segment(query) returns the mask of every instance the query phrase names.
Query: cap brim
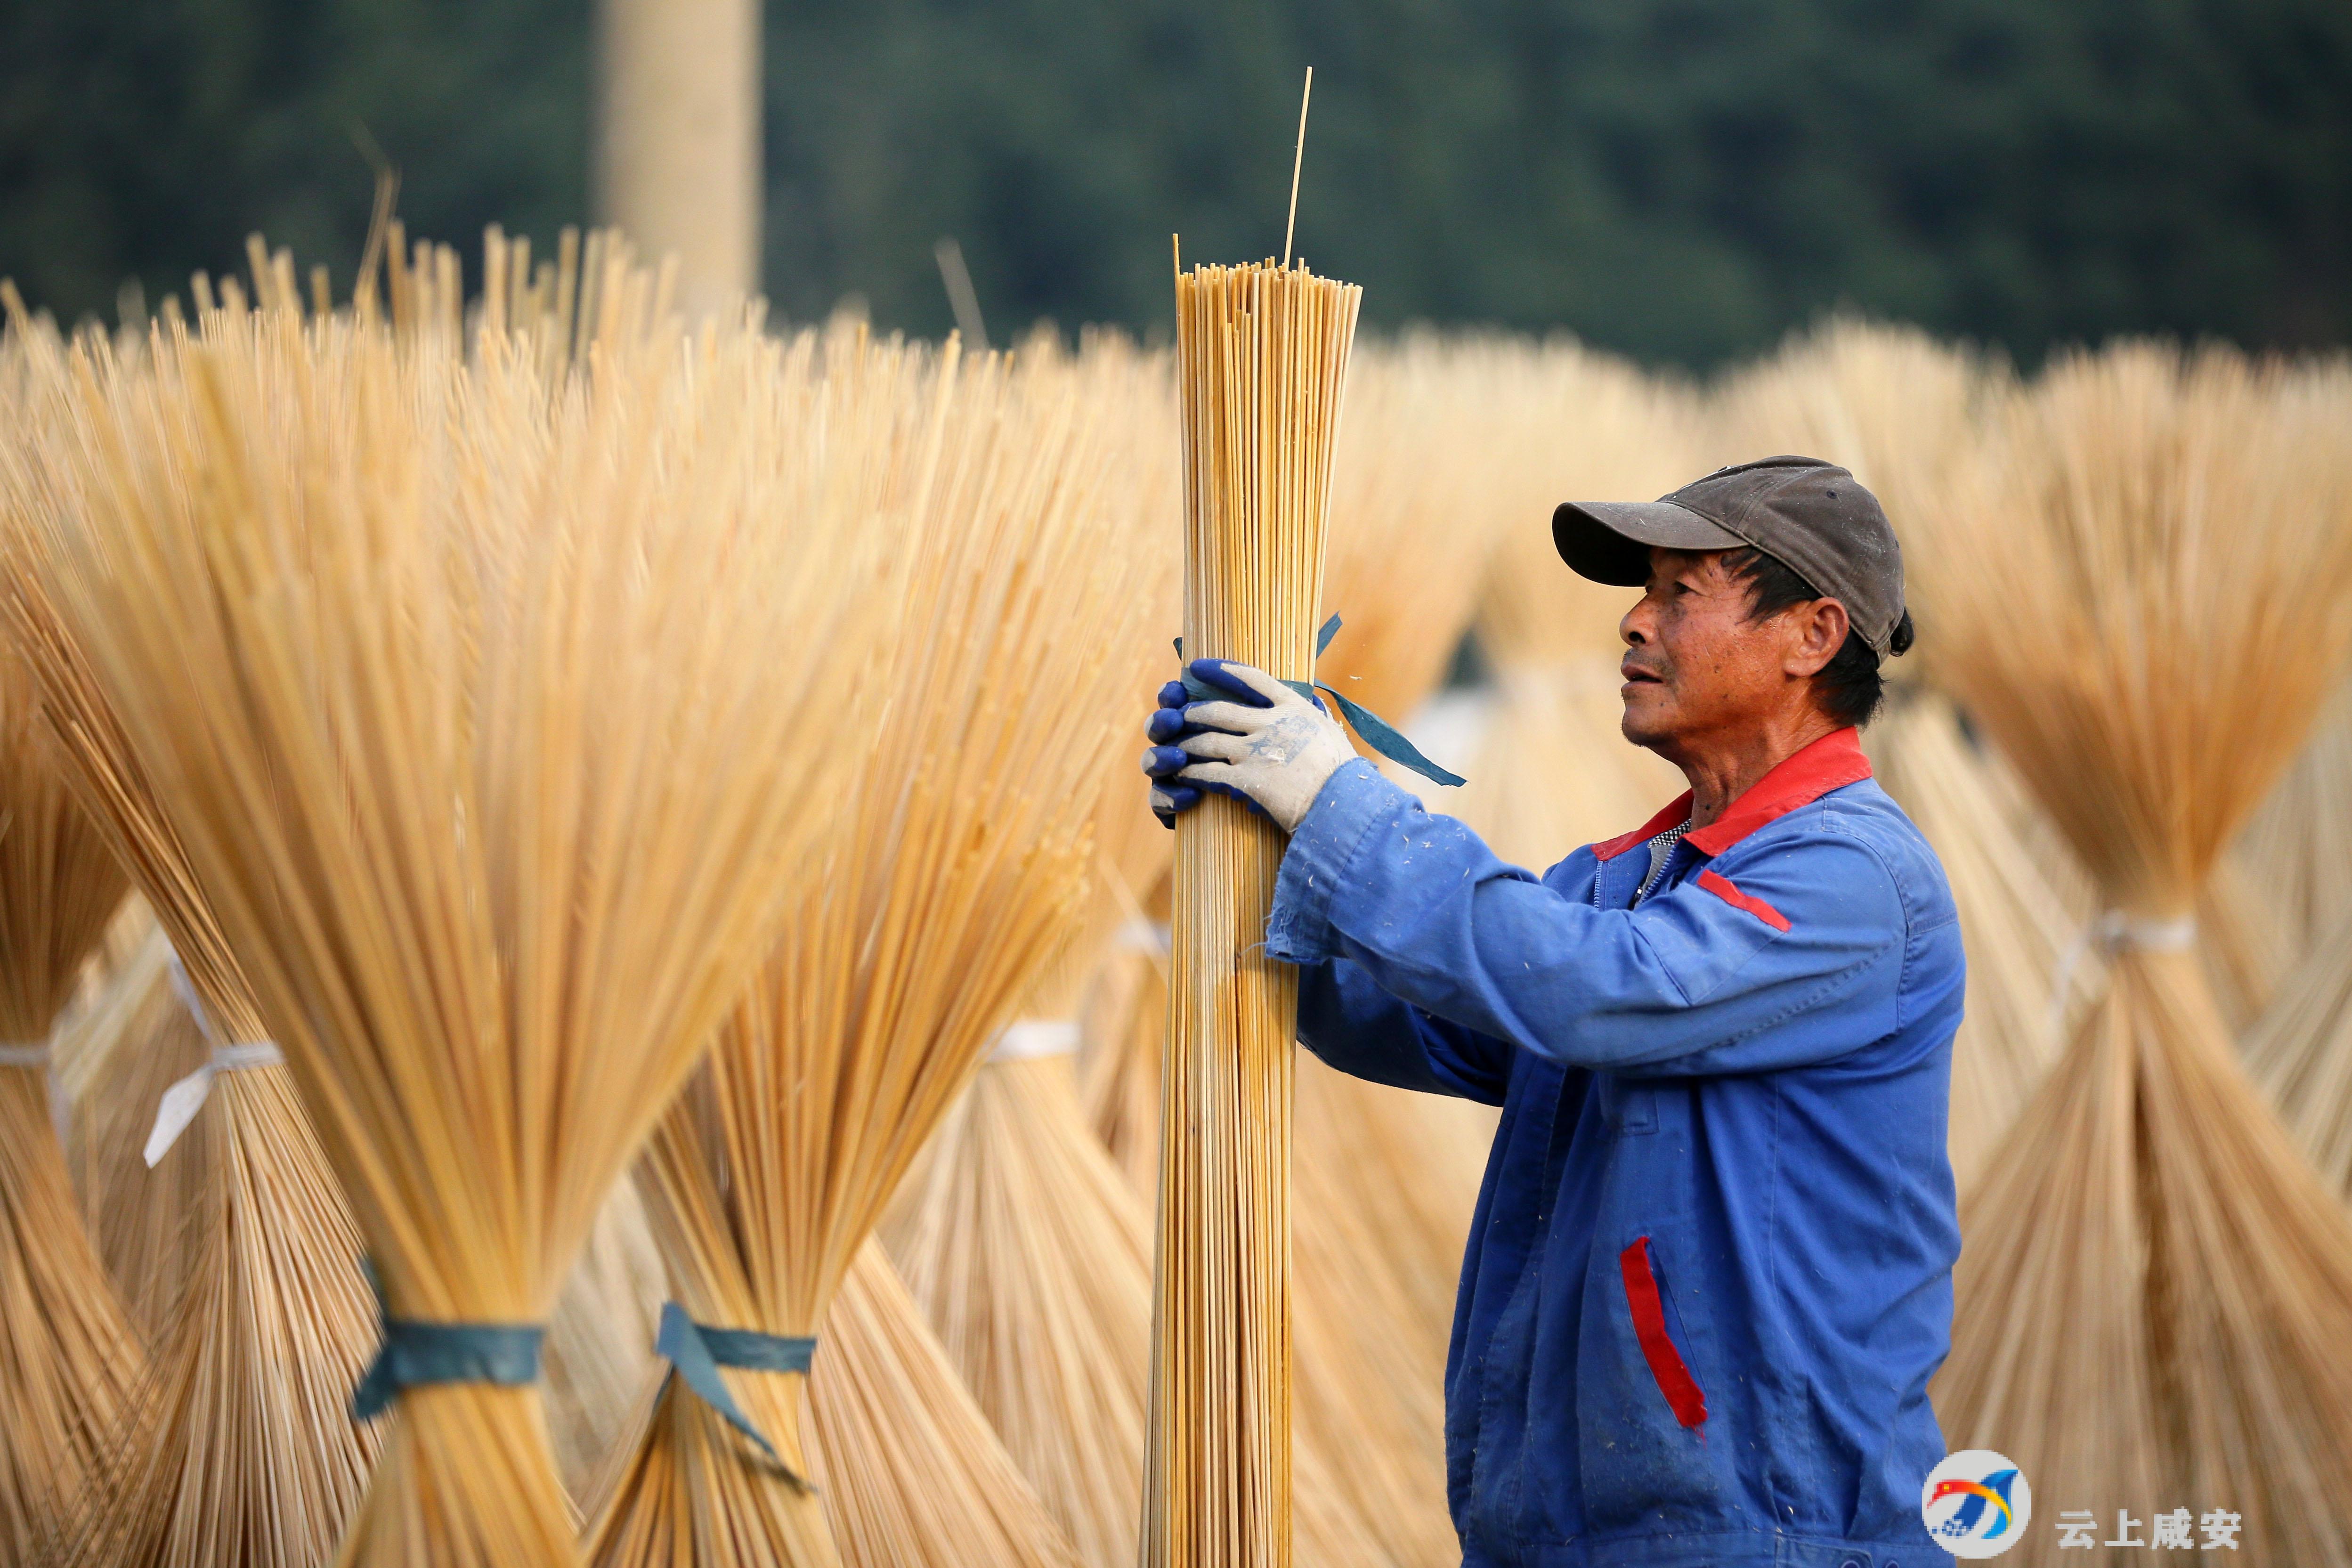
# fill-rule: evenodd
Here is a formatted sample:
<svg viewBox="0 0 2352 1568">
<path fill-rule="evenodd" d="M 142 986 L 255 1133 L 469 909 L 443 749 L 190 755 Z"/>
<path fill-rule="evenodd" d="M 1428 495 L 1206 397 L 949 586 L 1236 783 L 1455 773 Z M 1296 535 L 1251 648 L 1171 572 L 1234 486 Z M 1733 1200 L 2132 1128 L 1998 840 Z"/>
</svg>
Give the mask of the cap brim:
<svg viewBox="0 0 2352 1568">
<path fill-rule="evenodd" d="M 1555 544 L 1564 562 L 1587 579 L 1612 585 L 1642 586 L 1647 580 L 1651 547 L 1694 551 L 1713 551 L 1740 548 L 1748 542 L 1683 506 L 1668 501 L 1644 502 L 1564 502 L 1556 508 L 1552 521 Z"/>
</svg>

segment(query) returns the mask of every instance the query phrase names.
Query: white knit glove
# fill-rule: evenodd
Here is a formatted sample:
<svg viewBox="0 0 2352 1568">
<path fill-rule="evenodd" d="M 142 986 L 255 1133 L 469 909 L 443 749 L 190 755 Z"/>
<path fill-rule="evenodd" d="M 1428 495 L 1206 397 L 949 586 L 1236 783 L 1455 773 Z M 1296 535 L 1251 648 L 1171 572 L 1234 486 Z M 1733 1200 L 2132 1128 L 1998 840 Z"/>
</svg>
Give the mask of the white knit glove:
<svg viewBox="0 0 2352 1568">
<path fill-rule="evenodd" d="M 1253 801 L 1285 831 L 1295 830 L 1333 773 L 1357 754 L 1345 729 L 1320 707 L 1256 668 L 1223 660 L 1215 672 L 1226 684 L 1245 686 L 1266 700 L 1266 707 L 1249 706 L 1241 700 L 1194 702 L 1185 710 L 1185 720 L 1198 731 L 1184 735 L 1178 744 L 1193 761 L 1174 775 L 1179 782 L 1237 795 Z"/>
</svg>

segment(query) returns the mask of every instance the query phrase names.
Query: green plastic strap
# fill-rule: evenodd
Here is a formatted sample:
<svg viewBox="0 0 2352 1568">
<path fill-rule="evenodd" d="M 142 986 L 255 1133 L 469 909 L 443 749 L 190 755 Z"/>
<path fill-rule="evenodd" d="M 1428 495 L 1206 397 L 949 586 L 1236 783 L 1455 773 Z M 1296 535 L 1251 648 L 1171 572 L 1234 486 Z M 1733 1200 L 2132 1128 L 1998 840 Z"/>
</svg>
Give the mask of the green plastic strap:
<svg viewBox="0 0 2352 1568">
<path fill-rule="evenodd" d="M 1327 683 L 1282 680 L 1281 684 L 1311 700 L 1318 689 L 1331 697 L 1349 727 L 1377 753 L 1418 774 L 1442 785 L 1459 786 L 1467 781 L 1427 758 L 1404 735 L 1368 709 L 1354 702 Z M 1192 677 L 1188 667 L 1181 678 L 1188 697 L 1197 701 L 1234 700 L 1233 694 Z M 1342 626 L 1341 617 L 1335 613 L 1318 631 L 1316 652 L 1318 658 Z M 1175 643 L 1179 658 L 1182 657 L 1181 638 Z"/>
<path fill-rule="evenodd" d="M 662 1307 L 656 1352 L 670 1363 L 689 1390 L 759 1447 L 799 1485 L 808 1484 L 785 1465 L 772 1446 L 742 1412 L 719 1374 L 721 1367 L 780 1373 L 807 1373 L 816 1343 L 814 1338 L 772 1335 L 754 1331 L 714 1328 L 694 1322 L 680 1303 L 669 1300 Z"/>
<path fill-rule="evenodd" d="M 376 1297 L 381 1326 L 379 1350 L 354 1390 L 350 1408 L 353 1420 L 369 1421 L 383 1412 L 401 1390 L 430 1384 L 478 1383 L 514 1386 L 530 1384 L 538 1379 L 545 1328 L 533 1325 L 431 1322 L 390 1318 L 373 1267 L 362 1265 Z"/>
</svg>

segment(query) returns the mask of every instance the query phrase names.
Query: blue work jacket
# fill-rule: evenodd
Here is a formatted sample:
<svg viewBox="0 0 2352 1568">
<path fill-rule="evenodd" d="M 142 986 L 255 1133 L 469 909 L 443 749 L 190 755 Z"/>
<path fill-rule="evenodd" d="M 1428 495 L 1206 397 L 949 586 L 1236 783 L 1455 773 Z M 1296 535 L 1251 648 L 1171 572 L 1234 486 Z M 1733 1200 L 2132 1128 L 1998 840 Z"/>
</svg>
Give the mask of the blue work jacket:
<svg viewBox="0 0 2352 1568">
<path fill-rule="evenodd" d="M 1501 861 L 1462 823 L 1430 812 L 1361 761 L 1341 767 L 1287 847 L 1266 938 L 1270 955 L 1303 965 L 1299 1037 L 1332 1067 L 1374 1081 L 1502 1106 L 1460 1283 L 1446 1379 L 1449 1500 L 1469 1568 L 1943 1568 L 1919 1512 L 1925 1477 L 1946 1452 L 1927 1388 L 1948 1348 L 1958 1223 L 1945 1142 L 1951 1043 L 1961 1016 L 1964 963 L 1955 908 L 1937 857 L 1871 775 L 1853 729 L 1797 752 L 1674 850 L 1657 884 L 1637 901 L 1653 835 L 1687 820 L 1687 795 L 1623 837 L 1580 849 L 1539 879 Z"/>
</svg>

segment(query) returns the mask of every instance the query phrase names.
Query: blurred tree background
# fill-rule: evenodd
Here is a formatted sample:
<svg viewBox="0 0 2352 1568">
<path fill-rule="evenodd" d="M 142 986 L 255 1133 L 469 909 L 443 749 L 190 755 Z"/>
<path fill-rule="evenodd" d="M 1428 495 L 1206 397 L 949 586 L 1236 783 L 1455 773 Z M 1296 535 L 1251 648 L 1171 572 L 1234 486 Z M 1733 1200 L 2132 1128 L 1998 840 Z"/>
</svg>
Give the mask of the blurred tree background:
<svg viewBox="0 0 2352 1568">
<path fill-rule="evenodd" d="M 2001 344 L 2032 362 L 2053 342 L 2150 331 L 2288 347 L 2352 341 L 2352 5 L 2334 0 L 809 0 L 767 6 L 767 288 L 786 312 L 808 317 L 856 294 L 883 323 L 936 334 L 950 321 L 930 247 L 956 235 L 998 334 L 1031 321 L 1165 322 L 1171 230 L 1194 258 L 1247 259 L 1279 248 L 1301 69 L 1318 67 L 1297 247 L 1319 268 L 1365 283 L 1368 317 L 1567 328 L 1600 345 L 1699 368 L 1752 351 L 1839 304 Z M 135 276 L 152 299 L 197 267 L 236 267 L 253 228 L 347 277 L 364 232 L 374 155 L 399 167 L 411 228 L 472 248 L 488 221 L 547 240 L 587 212 L 590 0 L 0 0 L 0 269 L 59 314 L 111 313 L 119 283 Z"/>
</svg>

